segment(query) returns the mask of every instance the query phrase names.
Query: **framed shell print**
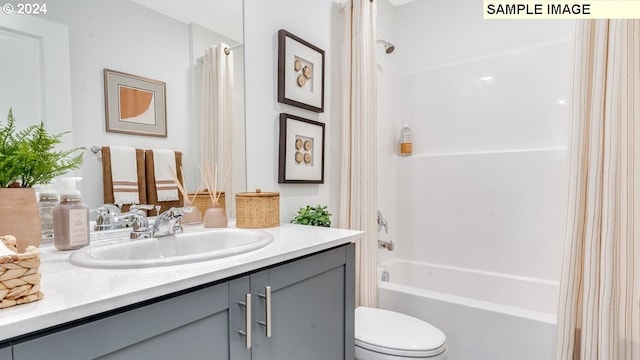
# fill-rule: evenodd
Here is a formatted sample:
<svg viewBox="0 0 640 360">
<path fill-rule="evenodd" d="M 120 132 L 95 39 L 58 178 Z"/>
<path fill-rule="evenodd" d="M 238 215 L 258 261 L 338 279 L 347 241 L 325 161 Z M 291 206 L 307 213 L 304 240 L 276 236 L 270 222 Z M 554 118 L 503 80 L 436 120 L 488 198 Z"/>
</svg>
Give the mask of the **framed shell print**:
<svg viewBox="0 0 640 360">
<path fill-rule="evenodd" d="M 285 113 L 280 113 L 280 120 L 279 145 L 279 183 L 314 183 L 319 184 L 324 183 L 324 148 L 325 124 Z"/>
<path fill-rule="evenodd" d="M 278 101 L 284 103 L 316 112 L 324 112 L 324 51 L 302 39 L 284 30 L 279 30 L 278 61 Z"/>
</svg>

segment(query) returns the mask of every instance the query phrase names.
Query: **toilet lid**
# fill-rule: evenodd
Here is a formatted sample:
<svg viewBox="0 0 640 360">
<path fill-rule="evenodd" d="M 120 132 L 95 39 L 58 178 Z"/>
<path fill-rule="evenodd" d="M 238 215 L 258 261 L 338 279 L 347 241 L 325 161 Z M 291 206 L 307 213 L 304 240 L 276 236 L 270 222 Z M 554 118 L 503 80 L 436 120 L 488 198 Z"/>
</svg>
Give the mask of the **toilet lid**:
<svg viewBox="0 0 640 360">
<path fill-rule="evenodd" d="M 386 310 L 363 307 L 358 307 L 355 311 L 355 342 L 357 346 L 373 351 L 391 355 L 414 357 L 426 357 L 438 355 L 446 350 L 446 337 L 444 333 L 435 327 L 419 319 L 403 314 Z"/>
</svg>

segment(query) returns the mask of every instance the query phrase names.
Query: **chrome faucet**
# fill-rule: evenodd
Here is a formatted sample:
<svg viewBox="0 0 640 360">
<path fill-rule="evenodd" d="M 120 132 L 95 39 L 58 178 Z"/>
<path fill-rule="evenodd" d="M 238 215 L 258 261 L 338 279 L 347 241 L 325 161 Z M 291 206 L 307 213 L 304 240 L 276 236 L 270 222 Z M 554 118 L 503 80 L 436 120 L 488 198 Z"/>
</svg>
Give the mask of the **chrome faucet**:
<svg viewBox="0 0 640 360">
<path fill-rule="evenodd" d="M 121 213 L 120 208 L 115 205 L 109 204 L 105 204 L 95 210 L 98 212 L 95 224 L 94 230 L 98 231 L 103 230 L 109 230 L 129 227 L 134 225 L 138 217 L 146 215 L 145 210 L 149 210 L 153 209 L 153 205 L 141 205 L 137 204 L 131 205 L 130 209 L 131 210 L 125 213 Z"/>
<path fill-rule="evenodd" d="M 157 216 L 152 226 L 150 228 L 147 220 L 144 216 L 136 218 L 136 222 L 130 236 L 131 239 L 138 239 L 173 235 L 183 230 L 179 219 L 188 211 L 182 208 L 173 208 L 173 207 Z"/>
<path fill-rule="evenodd" d="M 388 224 L 387 220 L 383 218 L 382 214 L 378 209 L 377 213 L 377 217 L 378 231 L 379 233 L 384 227 L 385 233 L 388 233 Z"/>
</svg>

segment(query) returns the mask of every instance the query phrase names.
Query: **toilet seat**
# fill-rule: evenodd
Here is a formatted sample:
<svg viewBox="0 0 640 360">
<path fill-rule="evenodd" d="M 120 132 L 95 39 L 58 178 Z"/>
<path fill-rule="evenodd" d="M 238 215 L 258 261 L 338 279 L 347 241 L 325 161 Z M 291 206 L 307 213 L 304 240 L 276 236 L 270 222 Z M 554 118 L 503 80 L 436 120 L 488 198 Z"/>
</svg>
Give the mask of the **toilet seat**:
<svg viewBox="0 0 640 360">
<path fill-rule="evenodd" d="M 355 345 L 368 350 L 385 354 L 403 357 L 432 357 L 443 353 L 447 348 L 445 334 L 435 327 L 419 319 L 403 314 L 386 310 L 363 307 L 358 307 L 355 311 Z"/>
</svg>

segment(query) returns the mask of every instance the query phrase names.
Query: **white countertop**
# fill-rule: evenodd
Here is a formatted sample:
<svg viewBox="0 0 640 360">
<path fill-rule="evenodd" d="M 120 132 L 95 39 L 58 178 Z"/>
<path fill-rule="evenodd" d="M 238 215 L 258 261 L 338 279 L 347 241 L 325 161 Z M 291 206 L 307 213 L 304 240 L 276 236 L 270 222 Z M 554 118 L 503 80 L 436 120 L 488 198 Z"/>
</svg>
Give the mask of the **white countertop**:
<svg viewBox="0 0 640 360">
<path fill-rule="evenodd" d="M 283 224 L 277 228 L 261 229 L 273 235 L 274 241 L 264 248 L 248 253 L 221 259 L 188 264 L 138 269 L 93 269 L 76 266 L 69 263 L 68 258 L 72 251 L 59 251 L 51 246 L 41 246 L 41 291 L 45 294 L 42 300 L 0 310 L 0 342 L 36 331 L 182 290 L 223 279 L 327 249 L 340 245 L 353 242 L 363 235 L 360 231 L 289 224 Z"/>
</svg>

